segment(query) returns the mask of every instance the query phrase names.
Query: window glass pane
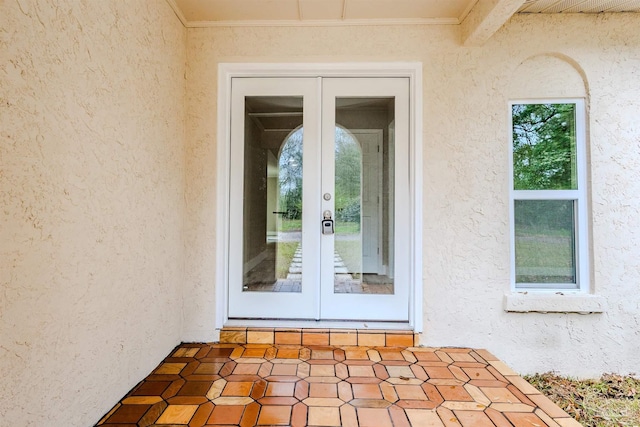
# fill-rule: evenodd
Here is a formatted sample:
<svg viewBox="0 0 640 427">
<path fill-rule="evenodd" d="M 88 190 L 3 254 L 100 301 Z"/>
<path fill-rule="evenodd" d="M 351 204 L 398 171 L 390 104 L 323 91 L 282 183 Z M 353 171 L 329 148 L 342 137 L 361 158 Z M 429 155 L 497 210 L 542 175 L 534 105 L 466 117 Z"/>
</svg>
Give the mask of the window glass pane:
<svg viewBox="0 0 640 427">
<path fill-rule="evenodd" d="M 556 190 L 577 189 L 575 104 L 514 104 L 512 108 L 512 115 L 514 190 Z"/>
<path fill-rule="evenodd" d="M 334 293 L 394 294 L 393 220 L 394 214 L 393 200 L 394 152 L 394 121 L 394 98 L 336 98 L 335 158 L 335 224 Z"/>
<path fill-rule="evenodd" d="M 535 284 L 577 284 L 576 275 L 574 200 L 515 200 L 515 244 L 516 266 L 516 284 L 528 283 Z M 576 286 L 566 286 L 572 289 Z"/>
<path fill-rule="evenodd" d="M 243 223 L 243 292 L 301 292 L 302 280 L 302 224 L 303 116 L 303 97 L 245 97 L 244 164 Z"/>
</svg>

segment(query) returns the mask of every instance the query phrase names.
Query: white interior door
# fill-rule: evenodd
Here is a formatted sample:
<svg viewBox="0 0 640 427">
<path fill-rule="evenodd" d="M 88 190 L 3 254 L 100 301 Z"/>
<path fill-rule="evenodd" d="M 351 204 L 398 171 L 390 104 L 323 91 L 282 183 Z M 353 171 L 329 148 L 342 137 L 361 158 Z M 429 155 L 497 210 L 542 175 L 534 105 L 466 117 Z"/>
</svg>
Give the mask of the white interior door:
<svg viewBox="0 0 640 427">
<path fill-rule="evenodd" d="M 409 85 L 406 78 L 235 78 L 232 82 L 229 268 L 229 318 L 240 318 L 408 321 L 409 314 L 409 246 L 397 242 L 408 242 L 409 206 L 408 142 Z M 325 213 L 330 216 L 334 228 L 322 227 Z"/>
</svg>

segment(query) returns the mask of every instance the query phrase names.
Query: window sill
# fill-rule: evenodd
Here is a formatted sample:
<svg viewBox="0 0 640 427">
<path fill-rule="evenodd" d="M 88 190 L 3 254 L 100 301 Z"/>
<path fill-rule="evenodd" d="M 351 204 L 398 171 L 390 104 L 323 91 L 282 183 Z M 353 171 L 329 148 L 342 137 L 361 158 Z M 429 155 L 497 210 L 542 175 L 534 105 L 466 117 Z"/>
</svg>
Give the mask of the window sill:
<svg viewBox="0 0 640 427">
<path fill-rule="evenodd" d="M 549 313 L 578 313 L 582 314 L 599 313 L 606 311 L 606 303 L 603 297 L 597 295 L 572 293 L 531 291 L 527 292 L 522 291 L 506 294 L 504 300 L 504 310 L 508 312 L 517 312 L 524 313 L 528 312 Z"/>
</svg>

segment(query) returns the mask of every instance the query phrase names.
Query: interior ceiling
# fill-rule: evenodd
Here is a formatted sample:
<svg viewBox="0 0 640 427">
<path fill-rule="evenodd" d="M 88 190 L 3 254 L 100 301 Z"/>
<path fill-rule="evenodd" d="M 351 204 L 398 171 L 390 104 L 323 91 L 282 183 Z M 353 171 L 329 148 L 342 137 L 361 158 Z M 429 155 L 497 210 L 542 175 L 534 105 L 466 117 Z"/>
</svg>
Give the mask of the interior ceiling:
<svg viewBox="0 0 640 427">
<path fill-rule="evenodd" d="M 185 25 L 192 27 L 222 25 L 253 25 L 286 24 L 293 25 L 323 23 L 347 24 L 384 23 L 416 23 L 461 24 L 477 3 L 486 0 L 168 0 Z M 514 12 L 525 13 L 591 13 L 614 12 L 640 12 L 640 0 L 496 0 L 509 8 L 515 3 Z"/>
</svg>

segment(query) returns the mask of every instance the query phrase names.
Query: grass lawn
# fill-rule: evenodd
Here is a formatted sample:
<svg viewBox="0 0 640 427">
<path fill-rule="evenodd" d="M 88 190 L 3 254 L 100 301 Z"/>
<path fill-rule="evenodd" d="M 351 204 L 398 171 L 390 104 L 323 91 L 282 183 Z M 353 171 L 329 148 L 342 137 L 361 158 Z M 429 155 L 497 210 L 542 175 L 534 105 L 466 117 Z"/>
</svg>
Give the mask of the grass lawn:
<svg viewBox="0 0 640 427">
<path fill-rule="evenodd" d="M 558 376 L 552 373 L 546 373 L 523 377 L 584 426 L 589 427 L 640 427 L 640 379 L 630 376 L 622 376 L 610 374 L 606 374 L 597 380 L 578 380 Z"/>
<path fill-rule="evenodd" d="M 282 279 L 286 278 L 288 273 L 291 262 L 294 256 L 296 250 L 299 244 L 298 242 L 278 242 L 277 245 L 276 270 L 276 276 L 278 279 Z"/>
<path fill-rule="evenodd" d="M 523 229 L 516 233 L 515 245 L 517 276 L 516 280 L 520 283 L 573 283 L 575 279 L 574 252 L 574 243 L 570 232 L 559 234 L 547 233 L 529 229 Z"/>
</svg>

